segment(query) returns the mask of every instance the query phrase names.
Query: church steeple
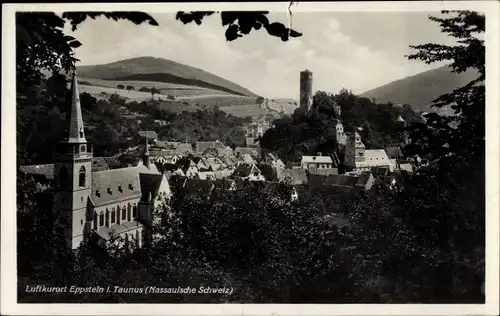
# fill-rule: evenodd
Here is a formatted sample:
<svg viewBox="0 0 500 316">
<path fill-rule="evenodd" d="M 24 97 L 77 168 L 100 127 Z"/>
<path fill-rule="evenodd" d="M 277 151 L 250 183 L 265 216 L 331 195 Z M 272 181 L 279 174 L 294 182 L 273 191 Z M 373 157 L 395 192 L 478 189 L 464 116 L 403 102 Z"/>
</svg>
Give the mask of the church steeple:
<svg viewBox="0 0 500 316">
<path fill-rule="evenodd" d="M 81 109 L 79 92 L 76 71 L 74 71 L 72 80 L 71 95 L 71 106 L 67 113 L 67 135 L 63 142 L 72 143 L 85 143 L 87 142 L 85 137 L 83 119 Z"/>
</svg>

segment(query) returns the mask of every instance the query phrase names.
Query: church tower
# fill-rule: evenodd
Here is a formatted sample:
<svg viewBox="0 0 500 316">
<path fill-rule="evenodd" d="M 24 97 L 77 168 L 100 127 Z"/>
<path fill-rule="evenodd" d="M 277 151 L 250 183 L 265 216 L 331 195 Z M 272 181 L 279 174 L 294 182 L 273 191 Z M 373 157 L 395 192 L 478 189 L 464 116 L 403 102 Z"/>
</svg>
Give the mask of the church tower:
<svg viewBox="0 0 500 316">
<path fill-rule="evenodd" d="M 365 146 L 361 140 L 361 137 L 355 128 L 353 134 L 349 136 L 348 140 L 346 144 L 345 152 L 344 165 L 352 168 L 356 168 L 357 163 L 365 162 Z"/>
<path fill-rule="evenodd" d="M 81 109 L 78 85 L 76 74 L 75 72 L 72 79 L 71 96 L 71 102 L 70 107 L 67 111 L 66 120 L 67 128 L 65 131 L 65 136 L 57 145 L 54 155 L 54 172 L 55 186 L 54 207 L 59 216 L 58 225 L 63 226 L 66 241 L 72 249 L 78 248 L 90 232 L 89 220 L 87 214 L 87 207 L 91 190 L 92 147 L 85 138 L 84 127 Z"/>
</svg>

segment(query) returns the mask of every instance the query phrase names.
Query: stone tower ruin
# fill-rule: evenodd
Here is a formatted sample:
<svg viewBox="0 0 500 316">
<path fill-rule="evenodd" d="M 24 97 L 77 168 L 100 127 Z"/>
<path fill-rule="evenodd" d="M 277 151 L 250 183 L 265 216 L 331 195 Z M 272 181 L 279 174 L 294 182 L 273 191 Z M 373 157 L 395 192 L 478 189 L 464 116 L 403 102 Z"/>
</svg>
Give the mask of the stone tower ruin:
<svg viewBox="0 0 500 316">
<path fill-rule="evenodd" d="M 312 72 L 306 69 L 305 71 L 300 72 L 300 108 L 302 112 L 306 114 L 310 112 L 312 106 L 313 96 L 312 87 L 313 81 L 312 76 Z"/>
</svg>

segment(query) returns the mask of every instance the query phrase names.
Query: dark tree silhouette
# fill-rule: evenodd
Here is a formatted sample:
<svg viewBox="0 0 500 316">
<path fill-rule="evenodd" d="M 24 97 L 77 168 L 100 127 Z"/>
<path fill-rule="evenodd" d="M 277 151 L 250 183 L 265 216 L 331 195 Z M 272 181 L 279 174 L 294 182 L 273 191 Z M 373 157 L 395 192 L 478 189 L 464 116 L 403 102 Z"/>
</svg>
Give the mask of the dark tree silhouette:
<svg viewBox="0 0 500 316">
<path fill-rule="evenodd" d="M 248 34 L 253 30 L 265 29 L 269 35 L 281 38 L 282 41 L 288 41 L 290 37 L 300 37 L 302 34 L 290 28 L 288 28 L 281 23 L 277 22 L 270 22 L 266 15 L 270 12 L 266 11 L 240 11 L 212 12 L 203 11 L 185 12 L 181 11 L 177 13 L 176 18 L 185 24 L 194 22 L 198 25 L 201 25 L 204 18 L 215 13 L 220 13 L 222 25 L 227 27 L 226 28 L 225 36 L 228 42 Z"/>
</svg>

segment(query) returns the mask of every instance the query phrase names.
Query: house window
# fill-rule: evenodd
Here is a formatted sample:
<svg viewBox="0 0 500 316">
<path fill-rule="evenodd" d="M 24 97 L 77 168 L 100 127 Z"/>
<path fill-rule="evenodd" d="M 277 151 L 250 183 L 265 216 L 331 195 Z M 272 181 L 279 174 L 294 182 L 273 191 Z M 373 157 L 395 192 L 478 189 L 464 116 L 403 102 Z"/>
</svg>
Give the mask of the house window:
<svg viewBox="0 0 500 316">
<path fill-rule="evenodd" d="M 59 186 L 62 188 L 67 188 L 68 186 L 68 174 L 67 170 L 65 166 L 62 166 L 59 172 Z"/>
<path fill-rule="evenodd" d="M 114 224 L 116 220 L 116 212 L 114 208 L 113 207 L 111 214 L 111 223 Z"/>
<path fill-rule="evenodd" d="M 109 227 L 110 215 L 110 213 L 108 209 L 106 209 L 106 219 L 105 217 L 106 223 L 106 227 Z"/>
<path fill-rule="evenodd" d="M 137 216 L 137 208 L 136 204 L 134 204 L 133 208 L 133 212 L 132 216 L 133 214 L 133 218 L 134 220 Z"/>
<path fill-rule="evenodd" d="M 86 177 L 85 172 L 85 168 L 83 165 L 80 169 L 79 174 L 79 185 L 80 187 L 84 187 L 85 185 Z"/>
<path fill-rule="evenodd" d="M 104 212 L 101 212 L 99 216 L 99 227 L 105 226 L 104 225 Z"/>
<path fill-rule="evenodd" d="M 127 215 L 125 205 L 122 209 L 122 217 L 121 217 L 124 222 L 127 218 Z"/>
<path fill-rule="evenodd" d="M 94 212 L 93 223 L 94 229 L 97 229 L 98 225 L 98 217 L 96 212 Z"/>
</svg>

